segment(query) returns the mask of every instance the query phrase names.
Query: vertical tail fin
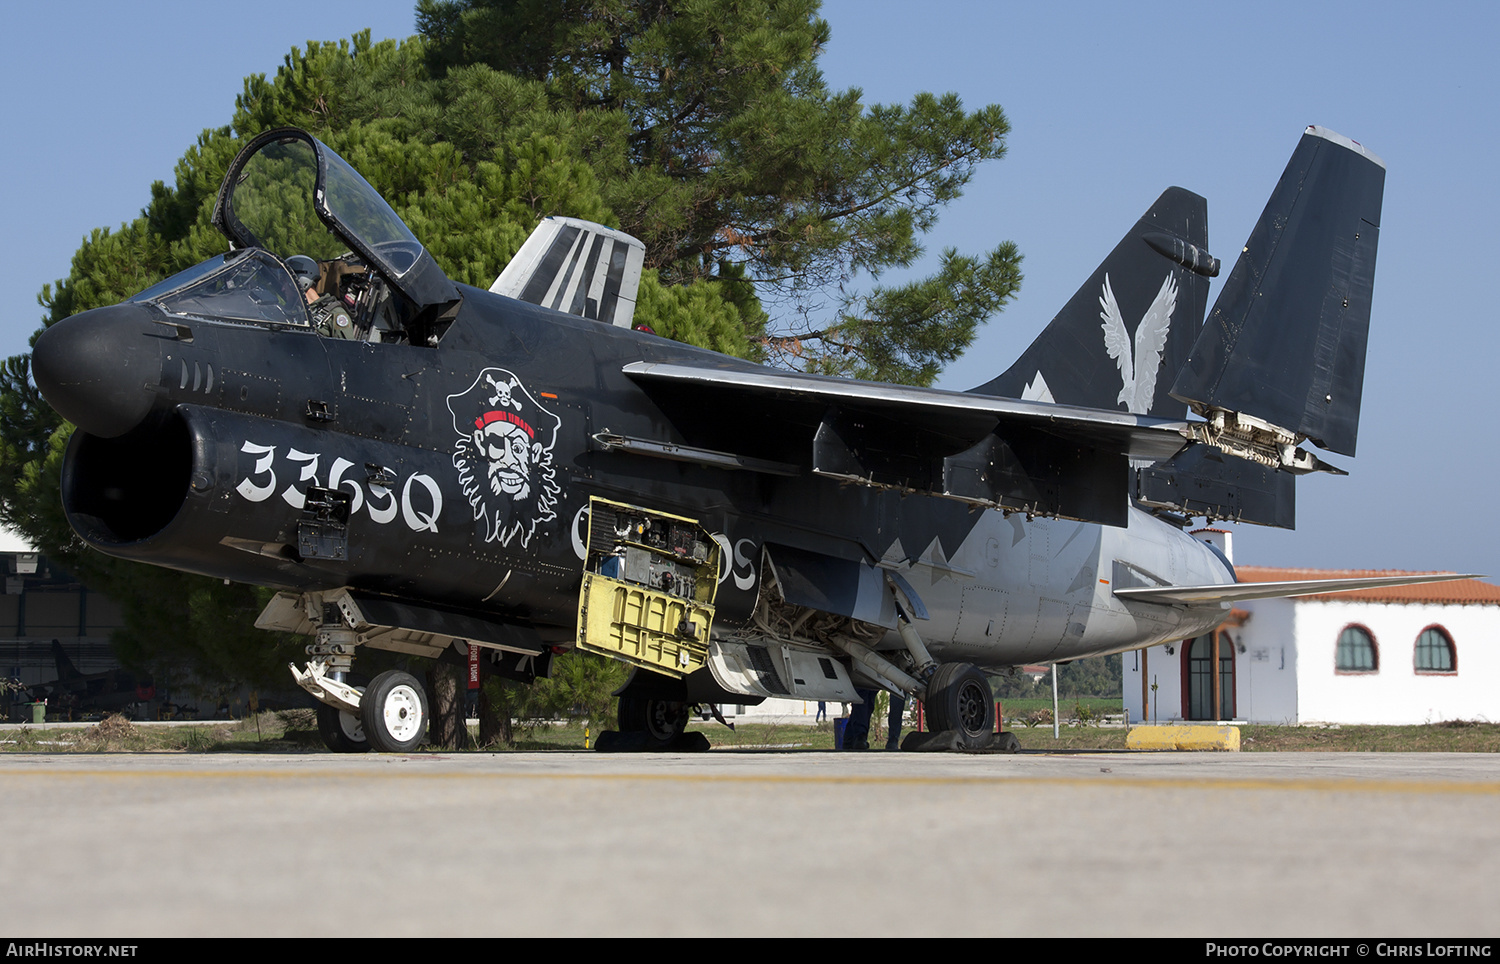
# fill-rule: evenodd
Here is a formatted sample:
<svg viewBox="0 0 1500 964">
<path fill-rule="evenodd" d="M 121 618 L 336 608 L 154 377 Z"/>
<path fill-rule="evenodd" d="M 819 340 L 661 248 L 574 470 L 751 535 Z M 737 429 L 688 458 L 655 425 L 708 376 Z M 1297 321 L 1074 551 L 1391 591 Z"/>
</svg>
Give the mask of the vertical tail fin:
<svg viewBox="0 0 1500 964">
<path fill-rule="evenodd" d="M 1355 451 L 1385 171 L 1384 162 L 1353 140 L 1313 125 L 1307 128 L 1227 281 L 1202 332 L 1170 392 L 1210 418 L 1214 410 L 1245 414 L 1333 451 L 1353 457 Z"/>
<path fill-rule="evenodd" d="M 1185 417 L 1187 405 L 1171 396 L 1172 379 L 1182 367 L 1201 327 L 1210 279 L 1218 274 L 1219 262 L 1207 252 L 1207 203 L 1201 196 L 1174 186 L 1165 191 L 1111 252 L 1015 364 L 1003 374 L 971 391 L 992 395 L 1053 401 L 1059 403 L 1169 417 Z"/>
<path fill-rule="evenodd" d="M 83 675 L 68 656 L 64 650 L 59 640 L 53 639 L 51 646 L 51 650 L 59 680 L 70 680 Z"/>
<path fill-rule="evenodd" d="M 644 244 L 627 234 L 576 218 L 550 217 L 543 219 L 488 290 L 509 297 L 622 327 L 631 327 L 644 260 Z"/>
</svg>

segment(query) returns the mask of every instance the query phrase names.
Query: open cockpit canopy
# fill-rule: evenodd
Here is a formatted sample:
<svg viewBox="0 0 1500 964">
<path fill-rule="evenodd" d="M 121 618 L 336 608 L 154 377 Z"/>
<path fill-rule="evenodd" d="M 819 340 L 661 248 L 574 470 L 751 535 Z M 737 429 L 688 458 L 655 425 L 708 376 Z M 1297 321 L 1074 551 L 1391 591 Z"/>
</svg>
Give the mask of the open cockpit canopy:
<svg viewBox="0 0 1500 964">
<path fill-rule="evenodd" d="M 457 301 L 461 295 L 419 241 L 374 188 L 335 152 L 305 131 L 283 127 L 257 136 L 240 152 L 228 170 L 215 206 L 213 221 L 236 248 L 261 247 L 283 259 L 302 254 L 324 264 L 341 258 L 367 266 L 410 303 L 417 316 Z"/>
</svg>

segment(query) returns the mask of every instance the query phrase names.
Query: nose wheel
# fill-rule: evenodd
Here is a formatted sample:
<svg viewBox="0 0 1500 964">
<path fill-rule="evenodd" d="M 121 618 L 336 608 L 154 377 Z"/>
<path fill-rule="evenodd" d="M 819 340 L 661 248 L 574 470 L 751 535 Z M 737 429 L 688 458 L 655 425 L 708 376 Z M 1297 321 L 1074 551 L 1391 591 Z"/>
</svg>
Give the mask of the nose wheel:
<svg viewBox="0 0 1500 964">
<path fill-rule="evenodd" d="M 343 710 L 320 702 L 316 709 L 318 731 L 326 747 L 334 753 L 363 753 L 370 751 L 370 745 L 365 735 L 360 714 L 356 711 Z M 350 673 L 344 680 L 362 693 L 366 687 L 364 676 Z"/>
<path fill-rule="evenodd" d="M 328 749 L 336 753 L 361 753 L 370 751 L 370 745 L 365 736 L 362 721 L 358 715 L 321 704 L 316 709 L 318 729 L 320 735 Z"/>
<path fill-rule="evenodd" d="M 417 748 L 425 735 L 428 718 L 428 703 L 424 687 L 415 677 L 403 671 L 391 670 L 377 675 L 365 690 L 360 702 L 360 718 L 365 736 L 371 749 L 382 752 L 405 752 Z"/>
</svg>

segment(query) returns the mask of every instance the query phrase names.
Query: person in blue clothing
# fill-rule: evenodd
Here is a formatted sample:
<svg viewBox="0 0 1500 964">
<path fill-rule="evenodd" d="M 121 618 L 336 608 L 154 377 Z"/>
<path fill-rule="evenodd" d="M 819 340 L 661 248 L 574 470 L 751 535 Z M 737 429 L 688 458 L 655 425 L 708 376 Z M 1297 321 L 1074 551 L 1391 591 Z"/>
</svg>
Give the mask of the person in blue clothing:
<svg viewBox="0 0 1500 964">
<path fill-rule="evenodd" d="M 888 727 L 886 750 L 899 750 L 900 737 L 904 713 L 906 705 L 906 697 L 902 694 L 892 694 L 890 698 L 890 706 L 887 719 Z"/>
<path fill-rule="evenodd" d="M 845 727 L 843 743 L 840 748 L 846 750 L 869 750 L 869 728 L 874 703 L 878 690 L 856 688 L 856 694 L 861 701 L 852 705 Z"/>
</svg>

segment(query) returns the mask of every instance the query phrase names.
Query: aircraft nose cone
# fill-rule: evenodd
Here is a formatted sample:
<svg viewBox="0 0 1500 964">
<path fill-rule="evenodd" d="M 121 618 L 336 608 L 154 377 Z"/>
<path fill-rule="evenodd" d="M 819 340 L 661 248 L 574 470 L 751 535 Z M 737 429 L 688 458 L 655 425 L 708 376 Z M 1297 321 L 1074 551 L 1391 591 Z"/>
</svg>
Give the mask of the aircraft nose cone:
<svg viewBox="0 0 1500 964">
<path fill-rule="evenodd" d="M 87 311 L 58 322 L 39 336 L 32 353 L 32 376 L 45 398 L 59 414 L 91 435 L 108 438 L 121 435 L 138 425 L 152 409 L 161 368 L 159 339 L 154 336 L 150 310 L 143 305 L 123 304 Z"/>
</svg>

